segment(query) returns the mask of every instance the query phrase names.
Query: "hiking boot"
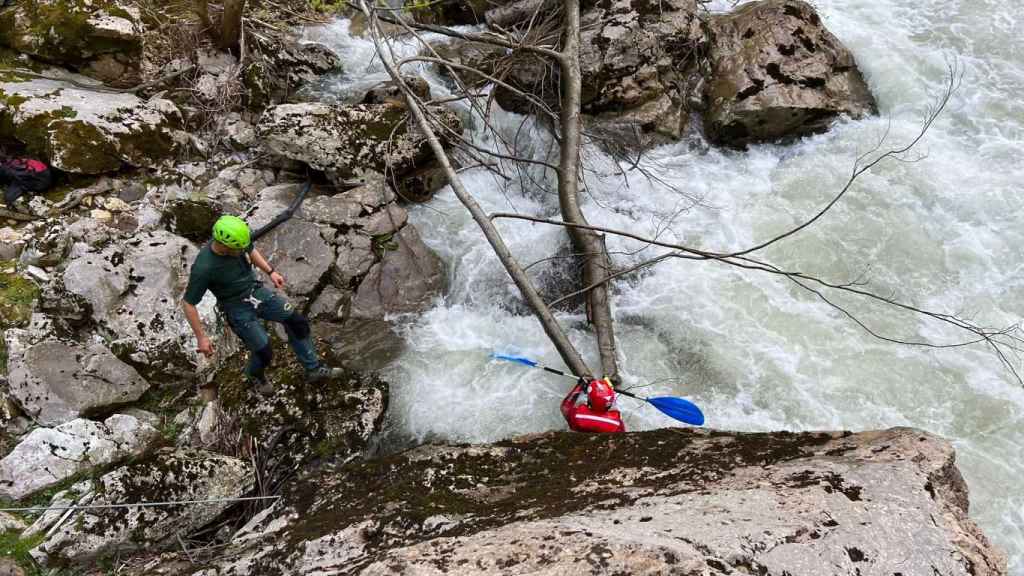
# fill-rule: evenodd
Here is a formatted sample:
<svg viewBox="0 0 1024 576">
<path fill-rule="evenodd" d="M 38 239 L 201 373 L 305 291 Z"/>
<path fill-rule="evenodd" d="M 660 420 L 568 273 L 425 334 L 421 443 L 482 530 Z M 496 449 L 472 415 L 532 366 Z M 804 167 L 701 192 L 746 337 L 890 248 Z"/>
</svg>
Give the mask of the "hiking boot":
<svg viewBox="0 0 1024 576">
<path fill-rule="evenodd" d="M 247 381 L 250 387 L 255 390 L 258 394 L 265 396 L 273 394 L 275 390 L 274 386 L 264 377 L 247 376 Z"/>
<path fill-rule="evenodd" d="M 341 368 L 328 367 L 322 365 L 311 371 L 307 372 L 306 377 L 307 383 L 319 383 L 328 380 L 339 378 L 345 373 Z"/>
</svg>

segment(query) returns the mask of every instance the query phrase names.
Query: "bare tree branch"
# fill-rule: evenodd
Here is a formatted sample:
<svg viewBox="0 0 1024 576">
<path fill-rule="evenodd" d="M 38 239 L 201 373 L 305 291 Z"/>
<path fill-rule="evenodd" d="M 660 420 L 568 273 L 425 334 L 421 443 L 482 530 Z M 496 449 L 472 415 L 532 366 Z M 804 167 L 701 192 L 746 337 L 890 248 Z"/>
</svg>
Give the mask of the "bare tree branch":
<svg viewBox="0 0 1024 576">
<path fill-rule="evenodd" d="M 533 286 L 526 274 L 515 260 L 502 238 L 484 212 L 462 183 L 460 176 L 453 168 L 444 150 L 419 102 L 381 45 L 378 15 L 368 7 L 365 0 L 359 0 L 360 8 L 368 20 L 370 34 L 378 53 L 388 73 L 404 94 L 410 111 L 426 137 L 434 155 L 445 171 L 455 194 L 463 204 L 468 209 L 531 308 L 540 321 L 542 326 L 568 367 L 576 374 L 582 376 L 592 376 L 591 372 Z"/>
</svg>

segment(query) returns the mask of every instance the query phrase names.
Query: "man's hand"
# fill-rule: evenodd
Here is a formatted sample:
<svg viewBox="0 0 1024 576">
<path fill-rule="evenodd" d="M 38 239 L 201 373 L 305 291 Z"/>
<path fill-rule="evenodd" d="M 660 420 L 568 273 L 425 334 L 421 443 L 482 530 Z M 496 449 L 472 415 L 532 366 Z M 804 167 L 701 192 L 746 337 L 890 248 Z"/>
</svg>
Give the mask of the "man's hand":
<svg viewBox="0 0 1024 576">
<path fill-rule="evenodd" d="M 214 353 L 214 350 L 209 338 L 203 337 L 198 339 L 198 343 L 197 350 L 208 358 L 212 357 Z"/>
<path fill-rule="evenodd" d="M 270 279 L 274 285 L 278 289 L 283 289 L 285 284 L 285 280 L 281 274 L 275 271 L 270 274 Z"/>
</svg>

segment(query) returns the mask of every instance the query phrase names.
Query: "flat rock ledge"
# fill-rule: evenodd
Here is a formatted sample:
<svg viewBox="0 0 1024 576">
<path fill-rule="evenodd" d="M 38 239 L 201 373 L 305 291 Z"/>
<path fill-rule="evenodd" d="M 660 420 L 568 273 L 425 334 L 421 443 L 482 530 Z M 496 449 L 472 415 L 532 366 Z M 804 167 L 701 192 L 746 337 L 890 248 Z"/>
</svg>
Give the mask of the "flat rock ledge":
<svg viewBox="0 0 1024 576">
<path fill-rule="evenodd" d="M 216 558 L 180 572 L 209 576 L 231 574 L 487 575 L 518 574 L 562 576 L 592 574 L 709 575 L 742 574 L 807 576 L 827 574 L 1006 575 L 1006 559 L 968 517 L 968 495 L 949 442 L 919 430 L 896 428 L 865 433 L 741 433 L 672 429 L 609 436 L 551 433 L 480 446 L 428 445 L 377 460 L 324 467 L 291 484 L 280 502 L 255 517 Z"/>
</svg>

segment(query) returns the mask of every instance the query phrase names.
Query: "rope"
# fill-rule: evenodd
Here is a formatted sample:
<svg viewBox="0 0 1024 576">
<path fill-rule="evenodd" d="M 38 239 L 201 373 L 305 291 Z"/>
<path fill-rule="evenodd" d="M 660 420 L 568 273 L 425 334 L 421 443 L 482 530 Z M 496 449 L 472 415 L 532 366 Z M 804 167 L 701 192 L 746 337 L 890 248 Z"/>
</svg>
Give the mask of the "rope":
<svg viewBox="0 0 1024 576">
<path fill-rule="evenodd" d="M 154 502 L 145 502 L 126 504 L 73 505 L 67 506 L 37 507 L 9 508 L 0 508 L 0 512 L 26 512 L 60 510 L 75 510 L 121 508 L 170 506 L 174 505 L 248 501 L 274 499 L 280 499 L 279 495 L 263 496 L 228 498 L 221 498 L 202 500 L 189 500 Z"/>
</svg>

